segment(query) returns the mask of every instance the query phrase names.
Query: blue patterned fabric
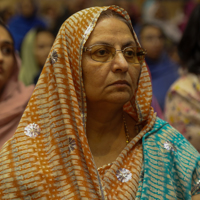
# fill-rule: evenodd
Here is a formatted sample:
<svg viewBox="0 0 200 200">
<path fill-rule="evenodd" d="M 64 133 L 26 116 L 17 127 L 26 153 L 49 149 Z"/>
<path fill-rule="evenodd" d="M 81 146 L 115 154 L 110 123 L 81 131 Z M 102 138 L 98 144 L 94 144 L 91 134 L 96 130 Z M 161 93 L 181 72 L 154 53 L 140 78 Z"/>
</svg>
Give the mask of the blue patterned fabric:
<svg viewBox="0 0 200 200">
<path fill-rule="evenodd" d="M 183 135 L 173 128 L 166 122 L 158 118 L 157 119 L 153 129 L 143 137 L 143 142 L 144 160 L 143 169 L 140 176 L 139 186 L 137 194 L 136 200 L 154 199 L 159 200 L 167 200 L 165 199 L 174 200 L 190 200 L 192 195 L 200 193 L 200 155 L 192 145 L 185 139 Z"/>
</svg>

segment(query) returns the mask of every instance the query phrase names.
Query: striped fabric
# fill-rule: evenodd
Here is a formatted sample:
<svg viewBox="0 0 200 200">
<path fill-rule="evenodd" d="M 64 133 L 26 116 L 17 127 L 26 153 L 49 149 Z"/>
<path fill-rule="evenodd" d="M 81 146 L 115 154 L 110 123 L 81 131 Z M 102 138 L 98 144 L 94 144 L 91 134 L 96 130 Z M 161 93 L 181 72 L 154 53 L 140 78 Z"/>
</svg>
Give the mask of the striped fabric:
<svg viewBox="0 0 200 200">
<path fill-rule="evenodd" d="M 156 117 L 153 110 L 150 105 L 152 94 L 151 83 L 146 65 L 143 63 L 137 91 L 133 98 L 124 107 L 124 111 L 126 112 L 136 120 L 141 131 L 126 147 L 111 166 L 107 172 L 99 170 L 96 167 L 90 150 L 85 132 L 86 128 L 87 112 L 85 93 L 83 84 L 81 67 L 82 51 L 84 45 L 95 26 L 100 13 L 104 10 L 111 9 L 119 13 L 130 22 L 130 19 L 125 10 L 116 6 L 108 7 L 95 7 L 83 10 L 75 14 L 65 21 L 60 29 L 35 89 L 21 120 L 17 130 L 13 138 L 4 145 L 0 152 L 0 199 L 25 200 L 30 200 L 35 199 L 39 200 L 82 199 L 80 200 L 106 199 L 129 200 L 134 198 L 136 194 L 143 159 L 142 152 L 141 139 L 153 126 Z M 116 175 L 120 169 L 127 169 L 132 175 L 132 179 L 124 183 L 118 179 Z M 32 127 L 37 129 L 37 135 L 35 129 L 26 136 L 25 127 Z M 39 128 L 41 130 L 38 136 Z"/>
<path fill-rule="evenodd" d="M 157 200 L 191 200 L 192 196 L 195 195 L 200 194 L 200 155 L 194 147 L 185 139 L 183 135 L 179 133 L 176 129 L 172 128 L 168 123 L 158 118 L 157 118 L 155 123 L 153 127 L 142 139 L 144 160 L 143 164 L 143 168 L 140 176 L 139 185 L 137 193 L 135 200 L 144 200 L 148 199 Z"/>
</svg>

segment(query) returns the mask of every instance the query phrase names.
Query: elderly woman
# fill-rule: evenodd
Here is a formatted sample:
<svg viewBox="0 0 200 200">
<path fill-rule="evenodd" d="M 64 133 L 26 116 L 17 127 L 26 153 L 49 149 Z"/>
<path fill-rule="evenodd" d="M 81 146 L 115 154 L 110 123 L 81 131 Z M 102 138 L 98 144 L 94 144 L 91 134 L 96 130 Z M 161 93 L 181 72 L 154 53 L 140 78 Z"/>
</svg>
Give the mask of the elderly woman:
<svg viewBox="0 0 200 200">
<path fill-rule="evenodd" d="M 3 147 L 0 156 L 0 197 L 4 199 L 108 199 L 126 200 L 135 199 L 186 199 L 197 198 L 200 191 L 200 157 L 198 153 L 189 143 L 186 139 L 168 124 L 156 117 L 153 110 L 150 106 L 152 93 L 150 78 L 144 60 L 145 51 L 141 48 L 131 26 L 128 14 L 121 8 L 114 6 L 107 7 L 95 7 L 80 11 L 65 21 L 60 30 L 27 108 L 12 140 Z"/>
<path fill-rule="evenodd" d="M 12 137 L 16 130 L 23 113 L 33 91 L 34 87 L 33 85 L 29 86 L 30 87 L 25 87 L 23 83 L 18 80 L 18 76 L 20 67 L 19 57 L 15 54 L 14 46 L 14 42 L 12 37 L 9 31 L 5 25 L 0 21 L 0 149 L 6 141 Z"/>
</svg>

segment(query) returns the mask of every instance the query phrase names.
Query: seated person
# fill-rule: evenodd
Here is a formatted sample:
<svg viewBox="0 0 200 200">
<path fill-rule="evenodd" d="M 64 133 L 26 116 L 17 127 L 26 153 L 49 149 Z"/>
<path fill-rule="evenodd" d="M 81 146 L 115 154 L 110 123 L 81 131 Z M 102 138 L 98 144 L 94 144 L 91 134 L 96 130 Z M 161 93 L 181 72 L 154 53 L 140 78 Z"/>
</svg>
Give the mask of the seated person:
<svg viewBox="0 0 200 200">
<path fill-rule="evenodd" d="M 23 83 L 18 80 L 18 76 L 20 67 L 19 57 L 15 53 L 14 46 L 14 42 L 12 37 L 10 33 L 4 24 L 0 20 L 0 149 L 4 143 L 13 136 L 14 132 L 15 132 L 19 122 L 33 91 L 34 87 L 33 85 L 29 86 L 30 87 L 25 87 Z"/>
<path fill-rule="evenodd" d="M 168 94 L 166 98 L 165 113 L 165 119 L 174 127 L 182 133 L 189 142 L 200 152 L 200 36 L 200 4 L 198 4 L 192 13 L 189 20 L 177 49 L 180 57 L 181 63 L 180 67 L 182 72 L 180 78 L 169 88 Z"/>
<path fill-rule="evenodd" d="M 141 44 L 142 47 L 147 50 L 147 54 L 145 60 L 148 66 L 151 73 L 153 93 L 158 101 L 159 104 L 163 112 L 164 106 L 166 94 L 169 88 L 175 80 L 179 77 L 178 72 L 178 65 L 173 62 L 168 55 L 165 49 L 165 39 L 164 34 L 159 26 L 156 25 L 151 23 L 147 23 L 142 26 L 141 26 L 140 30 L 139 37 Z"/>
<path fill-rule="evenodd" d="M 19 78 L 25 85 L 36 84 L 38 80 L 38 78 L 42 70 L 49 53 L 55 38 L 55 37 L 51 31 L 47 29 L 41 27 L 37 27 L 37 28 L 32 29 L 28 32 L 23 41 L 21 49 L 21 54 L 22 66 L 20 70 Z"/>
</svg>

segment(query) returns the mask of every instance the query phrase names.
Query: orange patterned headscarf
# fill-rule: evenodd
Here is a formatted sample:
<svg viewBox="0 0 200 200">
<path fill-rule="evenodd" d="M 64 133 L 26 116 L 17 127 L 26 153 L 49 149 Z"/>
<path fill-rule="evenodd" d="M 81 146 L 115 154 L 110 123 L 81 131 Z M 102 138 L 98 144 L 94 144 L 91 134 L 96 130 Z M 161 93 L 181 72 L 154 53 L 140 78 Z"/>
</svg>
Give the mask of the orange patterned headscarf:
<svg viewBox="0 0 200 200">
<path fill-rule="evenodd" d="M 122 190 L 123 176 L 120 179 L 120 172 L 126 173 L 126 168 L 128 164 L 127 158 L 133 157 L 132 152 L 135 140 L 131 141 L 107 174 L 102 179 L 95 165 L 88 143 L 85 131 L 86 129 L 87 111 L 85 93 L 83 84 L 81 63 L 83 46 L 94 28 L 101 12 L 108 9 L 114 10 L 120 14 L 131 24 L 130 18 L 125 10 L 116 6 L 109 7 L 95 7 L 83 10 L 75 14 L 65 21 L 61 27 L 58 34 L 33 94 L 24 113 L 15 135 L 5 144 L 0 153 L 0 199 L 89 199 L 116 199 L 114 195 L 117 190 Z M 151 104 L 152 93 L 150 77 L 144 61 L 142 68 L 137 90 L 135 95 L 124 107 L 124 111 L 134 118 L 142 129 L 141 133 L 137 136 L 138 140 L 154 125 L 155 117 Z M 132 195 L 129 183 L 123 187 Z M 130 199 L 128 196 L 124 197 L 122 196 L 117 199 Z M 131 166 L 134 171 L 138 166 Z M 135 41 L 139 44 L 135 35 Z M 123 190 L 119 196 L 123 194 Z"/>
</svg>

